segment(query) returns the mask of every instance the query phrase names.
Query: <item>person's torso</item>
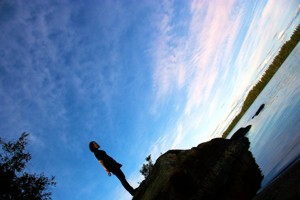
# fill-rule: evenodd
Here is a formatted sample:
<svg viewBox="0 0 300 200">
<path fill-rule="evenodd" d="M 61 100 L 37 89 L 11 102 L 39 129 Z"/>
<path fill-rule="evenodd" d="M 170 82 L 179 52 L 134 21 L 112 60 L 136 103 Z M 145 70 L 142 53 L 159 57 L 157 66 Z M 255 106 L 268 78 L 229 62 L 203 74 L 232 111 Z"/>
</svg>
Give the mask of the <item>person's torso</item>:
<svg viewBox="0 0 300 200">
<path fill-rule="evenodd" d="M 97 152 L 95 152 L 95 155 L 98 160 L 102 160 L 104 165 L 108 170 L 112 171 L 112 170 L 120 168 L 122 165 L 115 161 L 113 158 L 106 154 L 106 152 L 102 150 L 97 150 Z"/>
</svg>

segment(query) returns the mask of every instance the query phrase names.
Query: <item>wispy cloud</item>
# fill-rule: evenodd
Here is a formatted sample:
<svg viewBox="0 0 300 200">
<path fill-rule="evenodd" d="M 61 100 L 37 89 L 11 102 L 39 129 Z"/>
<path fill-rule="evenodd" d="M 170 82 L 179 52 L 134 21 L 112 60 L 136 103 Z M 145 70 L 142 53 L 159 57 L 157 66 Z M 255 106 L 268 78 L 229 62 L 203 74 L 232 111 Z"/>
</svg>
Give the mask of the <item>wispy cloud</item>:
<svg viewBox="0 0 300 200">
<path fill-rule="evenodd" d="M 178 74 L 181 77 L 177 79 L 179 80 L 179 84 L 183 84 L 184 74 L 184 68 L 181 68 L 181 72 L 177 72 L 176 63 L 177 59 L 177 48 L 176 46 L 178 42 L 175 37 L 173 30 L 173 27 L 171 23 L 172 17 L 174 17 L 173 6 L 170 0 L 163 1 L 162 6 L 158 11 L 157 15 L 157 19 L 161 19 L 160 20 L 155 21 L 158 34 L 153 44 L 152 50 L 152 54 L 154 59 L 153 82 L 153 89 L 156 96 L 155 104 L 159 103 L 160 101 L 164 101 L 164 97 L 174 88 L 172 88 Z"/>
<path fill-rule="evenodd" d="M 199 108 L 200 105 L 206 104 L 209 96 L 210 96 L 216 82 L 222 74 L 220 73 L 223 67 L 229 67 L 223 64 L 228 64 L 230 60 L 229 52 L 231 52 L 234 42 L 233 38 L 235 38 L 237 34 L 240 20 L 238 15 L 233 17 L 232 14 L 234 7 L 233 1 L 227 2 L 223 4 L 210 1 L 210 2 L 204 5 L 192 6 L 192 22 L 190 28 L 189 46 L 195 45 L 197 47 L 191 51 L 194 56 L 190 62 L 192 67 L 194 68 L 194 77 L 192 77 L 190 84 L 186 109 L 185 113 L 187 114 L 191 112 L 191 110 Z M 206 10 L 206 14 L 199 14 L 205 10 Z"/>
<path fill-rule="evenodd" d="M 27 105 L 33 107 L 32 112 L 38 112 L 42 118 L 50 118 L 49 123 L 56 123 L 64 127 L 66 123 L 66 116 L 70 111 L 68 101 L 72 101 L 78 104 L 87 99 L 94 102 L 103 102 L 107 110 L 106 114 L 112 112 L 113 106 L 112 105 L 114 97 L 118 94 L 122 72 L 119 63 L 118 53 L 117 51 L 120 36 L 126 26 L 126 16 L 124 18 L 112 15 L 106 19 L 107 24 L 103 23 L 98 25 L 95 16 L 86 16 L 89 15 L 99 15 L 98 11 L 106 8 L 100 6 L 90 10 L 90 13 L 83 9 L 85 5 L 74 4 L 70 7 L 53 5 L 48 2 L 42 2 L 34 4 L 27 4 L 19 2 L 18 4 L 11 4 L 13 11 L 13 15 L 9 18 L 10 22 L 5 24 L 1 36 L 2 44 L 1 53 L 3 56 L 1 60 L 1 67 L 6 75 L 2 77 L 7 85 L 3 85 L 1 92 L 2 99 L 7 99 L 8 104 L 1 109 L 11 109 L 4 112 L 7 113 L 13 113 L 12 105 L 16 107 L 21 106 L 15 110 L 27 112 L 30 107 L 24 107 L 24 102 L 18 102 L 19 97 L 28 101 Z M 125 13 L 118 2 L 106 7 L 114 10 L 105 14 L 113 13 L 117 13 L 121 15 Z M 28 124 L 36 120 L 23 116 L 29 113 L 19 113 L 19 118 L 28 119 Z M 119 20 L 122 19 L 119 26 L 111 26 L 110 22 Z M 103 55 L 98 55 L 100 47 L 107 50 Z M 93 43 L 97 37 L 103 37 L 98 43 Z M 22 32 L 15 28 L 16 27 L 22 27 Z M 86 25 L 88 24 L 95 24 L 91 27 Z M 37 117 L 37 113 L 30 116 Z M 82 26 L 86 26 L 84 30 Z M 86 32 L 87 28 L 90 32 Z M 16 113 L 13 117 L 17 117 Z M 13 100 L 14 104 L 10 103 Z"/>
<path fill-rule="evenodd" d="M 58 101 L 58 97 L 60 93 L 60 88 L 56 86 L 49 67 L 55 62 L 56 58 L 55 51 L 53 47 L 53 43 L 48 39 L 45 29 L 45 19 L 49 12 L 45 10 L 38 11 L 39 5 L 34 8 L 31 13 L 20 4 L 10 5 L 14 11 L 9 23 L 5 23 L 3 31 L 1 35 L 2 47 L 0 52 L 4 54 L 1 60 L 1 68 L 4 73 L 2 77 L 3 86 L 1 89 L 1 99 L 9 98 L 9 100 L 3 104 L 4 113 L 9 114 L 12 119 L 17 117 L 18 122 L 14 125 L 20 129 L 25 128 L 31 128 L 34 117 L 47 119 L 52 110 L 58 110 L 57 114 L 61 117 L 63 117 L 64 110 Z M 22 32 L 15 28 L 22 27 Z M 12 112 L 11 108 L 18 111 Z M 59 119 L 63 122 L 65 119 Z M 17 129 L 15 134 L 18 134 Z M 37 15 L 33 13 L 38 12 Z"/>
<path fill-rule="evenodd" d="M 166 146 L 166 140 L 171 148 L 182 146 L 182 142 L 189 136 L 195 139 L 192 135 L 199 131 L 204 117 L 210 116 L 214 113 L 215 105 L 220 105 L 221 94 L 224 94 L 226 84 L 222 86 L 218 84 L 222 79 L 225 84 L 229 72 L 228 68 L 232 59 L 232 54 L 236 38 L 239 31 L 243 14 L 243 9 L 238 8 L 234 1 L 224 3 L 211 1 L 207 2 L 193 1 L 190 6 L 190 10 L 186 11 L 190 17 L 190 22 L 186 28 L 188 34 L 178 36 L 174 33 L 172 21 L 176 14 L 173 7 L 169 4 L 166 20 L 161 21 L 159 35 L 163 35 L 162 40 L 154 45 L 155 58 L 159 64 L 155 65 L 153 78 L 156 101 L 154 101 L 154 106 L 158 107 L 162 106 L 173 93 L 182 93 L 177 98 L 185 99 L 181 111 L 181 116 L 176 127 L 180 127 L 180 131 L 177 131 L 172 128 L 169 130 L 165 130 L 169 140 L 164 136 L 154 143 L 155 149 L 151 152 L 156 152 L 156 148 Z M 174 40 L 179 41 L 175 47 L 171 45 Z M 170 140 L 170 133 L 174 133 L 174 138 Z M 215 96 L 215 101 L 210 100 Z M 198 133 L 199 135 L 204 133 Z"/>
<path fill-rule="evenodd" d="M 229 55 L 239 28 L 240 20 L 237 13 L 233 13 L 234 7 L 234 1 L 223 3 L 210 2 L 202 3 L 204 2 L 193 1 L 191 5 L 190 13 L 191 17 L 191 21 L 188 28 L 188 34 L 183 37 L 179 37 L 174 33 L 171 21 L 174 16 L 172 6 L 165 8 L 168 10 L 164 16 L 164 20 L 161 21 L 159 32 L 162 36 L 160 42 L 154 45 L 155 47 L 154 51 L 156 56 L 157 63 L 155 67 L 153 76 L 154 88 L 156 95 L 162 102 L 174 90 L 180 90 L 183 86 L 187 87 L 188 96 L 188 100 L 186 104 L 185 113 L 189 114 L 193 108 L 199 107 L 202 101 L 207 100 L 218 76 L 220 66 L 222 62 L 229 63 L 223 58 Z M 179 40 L 176 47 L 172 46 L 176 40 Z M 175 84 L 177 79 L 178 86 Z"/>
</svg>

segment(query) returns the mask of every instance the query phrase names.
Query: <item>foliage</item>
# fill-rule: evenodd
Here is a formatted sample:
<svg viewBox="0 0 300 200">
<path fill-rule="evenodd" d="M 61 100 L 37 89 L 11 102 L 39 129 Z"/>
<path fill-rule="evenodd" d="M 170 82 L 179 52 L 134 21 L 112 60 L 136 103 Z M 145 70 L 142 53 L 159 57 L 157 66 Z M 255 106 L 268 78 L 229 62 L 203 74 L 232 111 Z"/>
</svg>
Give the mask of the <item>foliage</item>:
<svg viewBox="0 0 300 200">
<path fill-rule="evenodd" d="M 239 114 L 235 117 L 231 123 L 221 136 L 225 139 L 231 131 L 238 122 L 246 112 L 261 92 L 284 62 L 286 59 L 296 46 L 300 40 L 300 26 L 299 24 L 290 39 L 290 40 L 285 43 L 281 48 L 278 54 L 263 75 L 261 79 L 252 89 L 248 94 L 244 102 L 241 110 Z"/>
<path fill-rule="evenodd" d="M 56 184 L 53 177 L 49 178 L 41 174 L 30 174 L 24 171 L 27 162 L 31 159 L 31 155 L 25 149 L 27 142 L 28 133 L 23 133 L 16 142 L 4 142 L 0 137 L 0 142 L 2 149 L 0 156 L 0 200 L 15 200 L 17 199 L 30 200 L 51 199 L 51 192 L 46 191 L 47 187 Z"/>
<path fill-rule="evenodd" d="M 146 179 L 152 170 L 154 165 L 151 158 L 151 155 L 150 155 L 145 158 L 146 162 L 147 163 L 143 164 L 142 169 L 141 168 L 140 172 L 145 178 Z"/>
</svg>

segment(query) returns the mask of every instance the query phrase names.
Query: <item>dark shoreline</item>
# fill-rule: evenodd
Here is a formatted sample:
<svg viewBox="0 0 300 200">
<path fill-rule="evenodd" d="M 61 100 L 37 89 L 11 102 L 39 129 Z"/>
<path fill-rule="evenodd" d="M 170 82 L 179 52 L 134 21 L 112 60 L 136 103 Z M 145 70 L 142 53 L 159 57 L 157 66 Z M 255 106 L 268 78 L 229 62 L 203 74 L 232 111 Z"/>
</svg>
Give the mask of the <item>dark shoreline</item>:
<svg viewBox="0 0 300 200">
<path fill-rule="evenodd" d="M 287 200 L 300 199 L 300 158 L 297 159 L 297 160 L 293 162 L 279 174 L 276 178 L 272 180 L 272 182 L 259 192 L 252 200 Z"/>
</svg>

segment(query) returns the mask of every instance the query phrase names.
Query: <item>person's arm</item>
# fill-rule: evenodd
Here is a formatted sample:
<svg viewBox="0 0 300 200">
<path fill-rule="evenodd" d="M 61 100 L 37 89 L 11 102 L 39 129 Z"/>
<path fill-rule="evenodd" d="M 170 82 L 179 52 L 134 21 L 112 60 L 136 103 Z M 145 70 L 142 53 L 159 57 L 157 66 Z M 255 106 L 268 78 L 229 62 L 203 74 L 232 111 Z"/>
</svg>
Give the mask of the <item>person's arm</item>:
<svg viewBox="0 0 300 200">
<path fill-rule="evenodd" d="M 108 176 L 111 176 L 111 174 L 109 170 L 105 167 L 103 160 L 99 160 L 100 163 L 108 174 Z"/>
</svg>

